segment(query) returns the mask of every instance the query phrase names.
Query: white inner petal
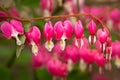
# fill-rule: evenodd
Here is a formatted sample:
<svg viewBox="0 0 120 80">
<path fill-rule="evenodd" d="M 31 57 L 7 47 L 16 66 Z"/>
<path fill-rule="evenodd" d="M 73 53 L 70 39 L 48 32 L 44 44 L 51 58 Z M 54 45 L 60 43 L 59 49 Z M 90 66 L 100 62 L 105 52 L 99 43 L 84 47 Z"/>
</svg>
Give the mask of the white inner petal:
<svg viewBox="0 0 120 80">
<path fill-rule="evenodd" d="M 87 64 L 85 63 L 83 59 L 81 59 L 79 65 L 80 70 L 84 72 L 87 68 Z"/>
<path fill-rule="evenodd" d="M 48 41 L 45 43 L 45 48 L 50 52 L 51 52 L 54 46 L 54 42 L 53 44 L 52 40 Z"/>
<path fill-rule="evenodd" d="M 88 39 L 88 40 L 91 46 L 91 34 Z"/>
<path fill-rule="evenodd" d="M 33 41 L 31 42 L 32 48 L 32 53 L 37 56 L 38 52 L 38 47 Z"/>
<path fill-rule="evenodd" d="M 50 16 L 52 14 L 47 10 L 48 9 L 44 10 L 43 16 L 46 17 L 46 16 Z"/>
<path fill-rule="evenodd" d="M 67 67 L 69 72 L 71 72 L 73 68 L 73 63 L 71 59 L 69 59 L 68 62 Z"/>
<path fill-rule="evenodd" d="M 94 44 L 96 41 L 96 36 L 94 36 Z"/>
<path fill-rule="evenodd" d="M 12 35 L 10 35 L 16 39 L 16 43 L 17 45 L 21 45 L 22 43 L 18 37 L 18 33 L 19 34 L 16 30 L 13 29 L 15 28 L 12 28 Z"/>
<path fill-rule="evenodd" d="M 115 60 L 115 65 L 118 67 L 116 68 L 120 68 L 120 58 L 117 56 Z"/>
<path fill-rule="evenodd" d="M 84 44 L 82 37 L 81 39 L 75 39 L 75 44 L 79 49 L 79 47 L 82 48 Z M 79 43 L 80 43 L 80 44 L 79 45 Z"/>
<path fill-rule="evenodd" d="M 103 43 L 103 53 L 105 51 L 106 47 L 106 43 Z"/>
</svg>

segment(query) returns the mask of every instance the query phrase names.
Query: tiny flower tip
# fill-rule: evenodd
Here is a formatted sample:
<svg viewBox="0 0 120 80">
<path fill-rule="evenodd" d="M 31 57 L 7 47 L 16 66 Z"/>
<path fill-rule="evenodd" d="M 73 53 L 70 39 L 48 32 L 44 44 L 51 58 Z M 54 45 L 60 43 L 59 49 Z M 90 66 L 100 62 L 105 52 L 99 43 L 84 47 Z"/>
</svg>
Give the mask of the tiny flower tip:
<svg viewBox="0 0 120 80">
<path fill-rule="evenodd" d="M 50 52 L 51 52 L 54 46 L 54 43 L 51 41 L 47 41 L 45 44 L 45 48 Z"/>
<path fill-rule="evenodd" d="M 23 44 L 22 43 L 19 39 L 17 42 L 16 40 L 16 44 L 19 46 Z"/>
</svg>

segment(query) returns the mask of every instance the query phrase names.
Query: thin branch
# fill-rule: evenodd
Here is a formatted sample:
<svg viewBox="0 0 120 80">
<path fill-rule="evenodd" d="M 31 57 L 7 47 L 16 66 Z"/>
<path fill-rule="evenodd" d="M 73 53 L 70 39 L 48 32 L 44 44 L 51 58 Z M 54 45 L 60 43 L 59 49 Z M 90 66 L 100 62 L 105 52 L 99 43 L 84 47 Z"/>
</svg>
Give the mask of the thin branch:
<svg viewBox="0 0 120 80">
<path fill-rule="evenodd" d="M 30 18 L 30 19 L 20 19 L 15 17 L 7 17 L 7 18 L 11 18 L 12 19 L 12 18 L 17 20 L 23 21 L 23 22 L 29 22 L 31 20 L 32 21 L 32 20 L 43 20 L 44 19 L 68 18 L 69 17 L 89 16 L 92 17 L 94 19 L 100 22 L 101 25 L 103 26 L 103 28 L 107 28 L 109 30 L 108 27 L 106 25 L 103 21 L 101 21 L 98 17 L 91 14 L 73 14 L 73 15 L 59 15 L 59 16 L 38 17 L 38 18 Z M 0 17 L 3 17 L 3 16 L 0 16 Z M 4 17 L 5 17 L 5 16 Z"/>
</svg>

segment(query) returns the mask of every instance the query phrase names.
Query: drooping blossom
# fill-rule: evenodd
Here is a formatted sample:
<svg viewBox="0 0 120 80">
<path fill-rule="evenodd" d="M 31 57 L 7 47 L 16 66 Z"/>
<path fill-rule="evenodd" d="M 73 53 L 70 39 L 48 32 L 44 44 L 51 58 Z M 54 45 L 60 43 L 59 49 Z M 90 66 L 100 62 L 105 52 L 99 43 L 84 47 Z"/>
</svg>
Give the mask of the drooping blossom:
<svg viewBox="0 0 120 80">
<path fill-rule="evenodd" d="M 91 45 L 95 43 L 96 41 L 96 35 L 95 37 L 96 29 L 96 25 L 94 21 L 92 20 L 91 20 L 88 25 L 88 29 L 90 34 L 89 38 L 89 42 Z"/>
<path fill-rule="evenodd" d="M 52 14 L 53 10 L 53 0 L 41 0 L 40 3 L 41 8 L 43 12 L 43 16 L 50 16 Z"/>
<path fill-rule="evenodd" d="M 98 53 L 100 52 L 96 53 L 95 58 L 95 62 L 99 67 L 99 73 L 102 74 L 102 68 L 105 64 L 106 63 L 106 59 L 104 57 L 103 53 Z"/>
<path fill-rule="evenodd" d="M 22 43 L 19 38 L 18 36 L 23 34 L 24 32 L 23 27 L 21 22 L 16 20 L 11 20 L 9 24 L 9 22 L 6 22 L 2 23 L 1 28 L 1 30 L 4 36 L 9 39 L 12 37 L 16 39 L 16 43 L 17 45 L 21 45 Z"/>
<path fill-rule="evenodd" d="M 77 63 L 79 60 L 79 55 L 78 48 L 74 46 L 70 45 L 67 45 L 64 53 L 64 59 L 67 63 L 67 65 L 68 71 L 72 71 L 73 67 L 73 64 Z"/>
<path fill-rule="evenodd" d="M 65 77 L 67 76 L 67 67 L 66 63 L 61 62 L 60 60 L 51 58 L 48 62 L 47 61 L 46 67 L 49 73 L 50 73 L 54 76 Z"/>
<path fill-rule="evenodd" d="M 33 68 L 37 68 L 44 67 L 46 64 L 48 60 L 49 62 L 50 57 L 51 59 L 50 54 L 49 56 L 45 48 L 43 47 L 45 46 L 40 46 L 40 48 L 38 52 L 38 55 L 36 55 L 32 54 L 31 62 L 33 67 Z"/>
<path fill-rule="evenodd" d="M 116 39 L 116 41 L 112 43 L 112 58 L 115 59 L 115 65 L 118 67 L 116 68 L 120 68 L 120 41 L 117 41 Z"/>
<path fill-rule="evenodd" d="M 44 34 L 47 41 L 46 40 L 45 46 L 48 51 L 51 51 L 54 46 L 54 43 L 52 41 L 53 34 L 54 32 L 53 27 L 51 22 L 50 21 L 46 23 L 44 27 Z"/>
<path fill-rule="evenodd" d="M 106 42 L 109 35 L 109 31 L 105 28 L 103 29 L 98 29 L 97 33 L 97 37 L 100 42 L 101 42 L 101 51 L 104 52 L 106 47 L 106 43 L 104 42 Z"/>
<path fill-rule="evenodd" d="M 110 12 L 110 13 L 108 17 L 107 24 L 109 26 L 113 29 L 116 30 L 120 30 L 120 10 L 116 8 L 114 9 Z"/>
<path fill-rule="evenodd" d="M 76 37 L 75 41 L 75 45 L 80 48 L 84 45 L 83 40 L 83 35 L 84 29 L 81 21 L 80 20 L 75 24 L 74 31 Z"/>
<path fill-rule="evenodd" d="M 26 42 L 32 46 L 32 53 L 35 55 L 39 54 L 38 53 L 40 44 L 41 34 L 40 30 L 35 26 L 33 26 L 31 27 L 29 32 L 26 32 Z"/>
<path fill-rule="evenodd" d="M 57 40 L 62 40 L 60 41 L 61 49 L 64 50 L 65 49 L 65 45 L 66 45 L 65 41 L 66 39 L 70 39 L 72 36 L 73 31 L 72 24 L 70 21 L 66 20 L 64 22 L 60 21 L 56 22 L 54 26 L 54 35 Z"/>
</svg>

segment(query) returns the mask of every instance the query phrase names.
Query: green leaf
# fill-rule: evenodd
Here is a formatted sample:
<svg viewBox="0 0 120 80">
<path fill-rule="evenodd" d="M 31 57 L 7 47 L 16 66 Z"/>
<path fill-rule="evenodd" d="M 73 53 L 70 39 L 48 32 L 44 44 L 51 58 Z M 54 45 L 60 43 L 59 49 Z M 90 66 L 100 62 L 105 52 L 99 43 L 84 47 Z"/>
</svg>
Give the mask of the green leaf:
<svg viewBox="0 0 120 80">
<path fill-rule="evenodd" d="M 0 65 L 0 80 L 12 80 L 11 77 L 10 70 Z"/>
<path fill-rule="evenodd" d="M 22 40 L 22 45 L 16 47 L 16 57 L 18 58 L 20 55 L 24 47 L 25 39 L 26 39 L 25 35 L 21 36 L 20 37 L 21 42 Z"/>
<path fill-rule="evenodd" d="M 40 0 L 14 0 L 17 5 L 21 5 L 33 8 L 35 8 L 39 7 L 39 4 Z"/>
</svg>

